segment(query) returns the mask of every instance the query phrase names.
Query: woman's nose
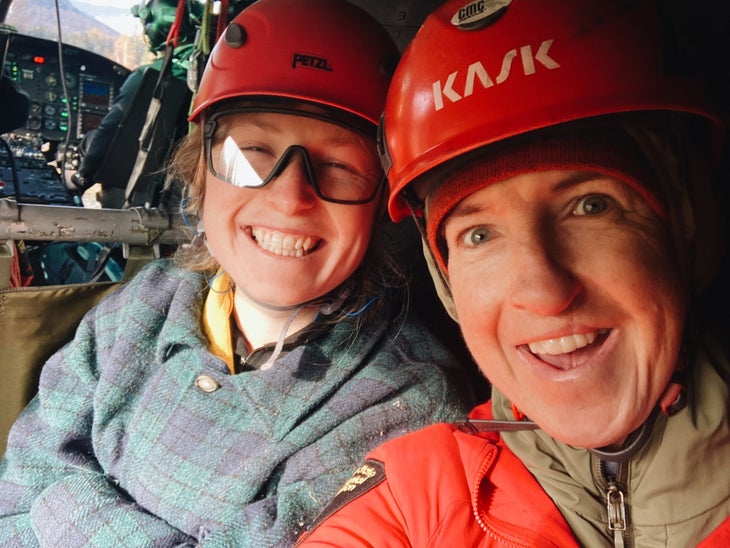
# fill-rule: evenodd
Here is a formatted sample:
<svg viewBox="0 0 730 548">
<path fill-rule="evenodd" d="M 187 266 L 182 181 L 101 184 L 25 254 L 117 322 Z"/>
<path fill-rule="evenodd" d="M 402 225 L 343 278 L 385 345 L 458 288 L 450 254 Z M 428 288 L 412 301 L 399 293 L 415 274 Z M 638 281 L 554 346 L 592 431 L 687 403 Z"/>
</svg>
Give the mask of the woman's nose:
<svg viewBox="0 0 730 548">
<path fill-rule="evenodd" d="M 306 167 L 302 158 L 298 155 L 294 155 L 282 171 L 260 191 L 264 191 L 268 200 L 278 209 L 288 214 L 292 214 L 302 210 L 308 210 L 316 203 L 317 195 L 308 177 Z"/>
<path fill-rule="evenodd" d="M 562 313 L 568 309 L 581 291 L 581 286 L 570 266 L 571 260 L 557 240 L 544 231 L 535 231 L 521 239 L 512 251 L 512 280 L 511 301 L 514 306 L 542 316 L 553 316 Z"/>
</svg>

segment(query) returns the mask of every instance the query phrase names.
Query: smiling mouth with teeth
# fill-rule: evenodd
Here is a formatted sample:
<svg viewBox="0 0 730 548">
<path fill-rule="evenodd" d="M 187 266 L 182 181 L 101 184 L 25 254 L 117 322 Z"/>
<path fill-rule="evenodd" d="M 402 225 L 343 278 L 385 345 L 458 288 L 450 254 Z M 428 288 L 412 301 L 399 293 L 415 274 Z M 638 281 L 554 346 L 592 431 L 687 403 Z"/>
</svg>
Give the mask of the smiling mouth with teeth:
<svg viewBox="0 0 730 548">
<path fill-rule="evenodd" d="M 287 234 L 282 233 L 275 231 L 271 231 L 260 228 L 252 228 L 251 233 L 254 240 L 262 249 L 274 254 L 287 257 L 303 257 L 310 253 L 316 247 L 316 243 L 311 237 Z"/>
<path fill-rule="evenodd" d="M 567 336 L 533 342 L 528 344 L 529 351 L 536 355 L 549 355 L 554 356 L 571 353 L 591 345 L 597 338 L 608 333 L 607 328 L 583 334 L 572 334 Z"/>
</svg>

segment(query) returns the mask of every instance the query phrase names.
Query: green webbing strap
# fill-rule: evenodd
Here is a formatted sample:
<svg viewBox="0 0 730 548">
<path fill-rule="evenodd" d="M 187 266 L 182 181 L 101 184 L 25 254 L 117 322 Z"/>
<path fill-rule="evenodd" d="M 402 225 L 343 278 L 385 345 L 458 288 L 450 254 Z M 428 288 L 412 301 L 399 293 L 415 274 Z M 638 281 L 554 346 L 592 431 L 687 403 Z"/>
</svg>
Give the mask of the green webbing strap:
<svg viewBox="0 0 730 548">
<path fill-rule="evenodd" d="M 159 245 L 154 245 L 148 246 L 123 244 L 123 255 L 126 261 L 123 279 L 126 281 L 132 278 L 144 265 L 153 260 L 160 257 L 160 250 Z"/>
<path fill-rule="evenodd" d="M 4 289 L 10 287 L 10 279 L 12 263 L 14 255 L 14 244 L 12 240 L 9 240 L 0 242 L 0 289 Z"/>
</svg>

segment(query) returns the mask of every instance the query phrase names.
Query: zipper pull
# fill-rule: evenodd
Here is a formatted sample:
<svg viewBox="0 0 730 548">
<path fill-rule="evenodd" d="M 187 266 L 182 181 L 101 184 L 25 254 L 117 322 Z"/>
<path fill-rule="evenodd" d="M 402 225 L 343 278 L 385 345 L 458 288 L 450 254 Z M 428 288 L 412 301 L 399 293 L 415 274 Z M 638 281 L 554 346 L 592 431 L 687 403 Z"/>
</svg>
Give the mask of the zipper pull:
<svg viewBox="0 0 730 548">
<path fill-rule="evenodd" d="M 606 502 L 608 517 L 608 524 L 609 530 L 613 532 L 614 538 L 614 546 L 624 548 L 624 534 L 626 530 L 626 516 L 624 500 L 624 496 L 618 485 L 614 482 L 610 481 L 607 486 L 606 495 Z"/>
</svg>

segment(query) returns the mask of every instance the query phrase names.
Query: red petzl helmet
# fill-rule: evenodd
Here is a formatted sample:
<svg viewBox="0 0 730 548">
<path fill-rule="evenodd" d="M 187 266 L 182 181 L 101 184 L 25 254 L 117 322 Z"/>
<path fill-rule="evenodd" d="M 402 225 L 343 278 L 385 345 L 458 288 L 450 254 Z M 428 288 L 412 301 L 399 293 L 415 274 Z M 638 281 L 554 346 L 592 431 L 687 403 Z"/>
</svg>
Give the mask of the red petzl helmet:
<svg viewBox="0 0 730 548">
<path fill-rule="evenodd" d="M 376 126 L 383 110 L 388 84 L 399 55 L 398 48 L 386 30 L 366 11 L 343 0 L 259 0 L 238 14 L 229 25 L 212 51 L 195 97 L 190 121 L 197 122 L 202 111 L 221 101 L 239 97 L 278 97 L 304 101 L 335 108 L 355 115 Z"/>
<path fill-rule="evenodd" d="M 604 0 L 450 0 L 429 16 L 405 52 L 391 82 L 382 125 L 381 155 L 391 187 L 389 213 L 395 222 L 410 213 L 400 193 L 412 181 L 429 170 L 463 154 L 508 137 L 578 119 L 621 112 L 666 110 L 694 113 L 719 122 L 691 72 L 702 56 L 689 56 L 681 43 L 667 37 L 667 27 L 678 22 L 659 15 L 661 0 L 608 1 Z"/>
</svg>

